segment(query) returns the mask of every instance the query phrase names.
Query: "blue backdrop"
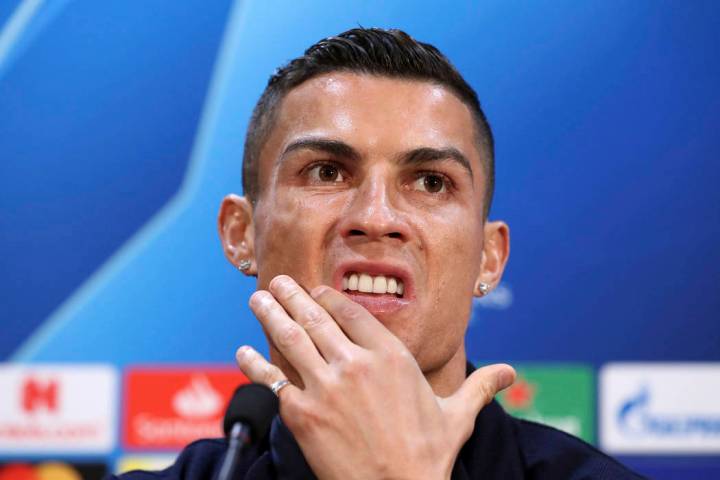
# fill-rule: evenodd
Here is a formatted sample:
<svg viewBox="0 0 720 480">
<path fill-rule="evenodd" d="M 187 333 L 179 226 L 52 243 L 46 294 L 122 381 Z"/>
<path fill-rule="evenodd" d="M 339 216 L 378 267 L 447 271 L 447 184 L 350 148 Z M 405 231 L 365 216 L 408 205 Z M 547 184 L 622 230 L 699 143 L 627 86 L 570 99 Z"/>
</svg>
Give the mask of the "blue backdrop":
<svg viewBox="0 0 720 480">
<path fill-rule="evenodd" d="M 497 147 L 497 193 L 491 217 L 506 219 L 512 228 L 512 253 L 504 284 L 495 300 L 477 304 L 468 336 L 469 357 L 477 360 L 585 362 L 596 366 L 612 360 L 720 360 L 719 306 L 720 238 L 720 134 L 720 3 L 714 1 L 674 2 L 637 1 L 456 2 L 445 5 L 427 1 L 347 2 L 340 7 L 333 1 L 281 2 L 214 0 L 119 2 L 6 0 L 0 3 L 0 258 L 1 323 L 0 358 L 15 361 L 102 361 L 121 365 L 142 362 L 230 362 L 236 347 L 245 342 L 265 348 L 262 333 L 245 304 L 255 285 L 225 263 L 215 231 L 215 215 L 225 193 L 240 192 L 242 147 L 249 113 L 273 70 L 320 38 L 359 25 L 401 28 L 443 50 L 476 89 L 495 132 Z M 626 459 L 649 473 L 720 472 L 718 458 Z"/>
</svg>

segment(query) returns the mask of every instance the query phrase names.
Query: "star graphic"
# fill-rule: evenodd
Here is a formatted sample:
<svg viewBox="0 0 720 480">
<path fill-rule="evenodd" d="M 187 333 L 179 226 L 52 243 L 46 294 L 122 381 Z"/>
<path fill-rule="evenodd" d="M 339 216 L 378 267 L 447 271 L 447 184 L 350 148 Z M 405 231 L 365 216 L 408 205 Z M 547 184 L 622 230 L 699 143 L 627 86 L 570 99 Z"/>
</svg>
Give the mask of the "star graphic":
<svg viewBox="0 0 720 480">
<path fill-rule="evenodd" d="M 523 378 L 519 378 L 514 384 L 504 391 L 504 399 L 508 407 L 515 409 L 527 409 L 533 402 L 536 391 L 536 387 L 528 382 Z"/>
</svg>

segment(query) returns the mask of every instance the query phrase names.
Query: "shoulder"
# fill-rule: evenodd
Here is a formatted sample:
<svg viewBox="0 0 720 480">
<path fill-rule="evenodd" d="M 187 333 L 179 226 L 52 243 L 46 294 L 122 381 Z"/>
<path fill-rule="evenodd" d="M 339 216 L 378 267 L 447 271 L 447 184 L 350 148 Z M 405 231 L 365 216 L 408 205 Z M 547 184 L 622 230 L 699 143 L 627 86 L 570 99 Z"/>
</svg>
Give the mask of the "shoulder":
<svg viewBox="0 0 720 480">
<path fill-rule="evenodd" d="M 551 427 L 534 422 L 518 419 L 511 417 L 515 426 L 517 441 L 530 479 L 545 479 L 564 478 L 576 480 L 585 479 L 611 479 L 615 480 L 644 478 L 628 469 L 619 462 L 591 445 L 571 435 Z"/>
<path fill-rule="evenodd" d="M 158 471 L 150 471 L 134 470 L 118 476 L 112 475 L 107 477 L 103 480 L 154 480 L 214 478 L 221 463 L 227 447 L 227 441 L 223 439 L 202 439 L 187 445 L 182 451 L 173 465 L 164 470 Z"/>
<path fill-rule="evenodd" d="M 180 454 L 173 465 L 164 470 L 158 471 L 146 471 L 136 470 L 120 475 L 105 476 L 104 480 L 204 480 L 217 479 L 228 447 L 227 439 L 204 439 L 196 441 L 186 446 Z M 270 454 L 265 443 L 249 447 L 243 451 L 235 468 L 235 478 L 242 478 L 246 480 L 262 480 L 276 477 Z"/>
</svg>

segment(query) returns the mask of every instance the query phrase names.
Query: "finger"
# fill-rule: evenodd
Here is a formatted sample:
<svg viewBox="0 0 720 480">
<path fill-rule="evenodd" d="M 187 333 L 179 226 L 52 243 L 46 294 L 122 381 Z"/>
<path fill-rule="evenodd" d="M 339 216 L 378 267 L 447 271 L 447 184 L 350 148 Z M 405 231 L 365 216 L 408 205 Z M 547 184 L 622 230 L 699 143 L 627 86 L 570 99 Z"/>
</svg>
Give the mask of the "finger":
<svg viewBox="0 0 720 480">
<path fill-rule="evenodd" d="M 236 353 L 236 361 L 240 369 L 251 382 L 263 384 L 271 388 L 274 383 L 283 380 L 287 379 L 280 369 L 266 360 L 262 355 L 249 346 L 243 346 L 238 349 Z M 284 391 L 293 389 L 300 390 L 292 384 L 289 384 L 277 392 L 278 398 L 282 392 L 289 393 Z"/>
<path fill-rule="evenodd" d="M 322 355 L 328 362 L 343 356 L 343 352 L 353 345 L 329 313 L 323 308 L 301 287 L 290 277 L 285 275 L 281 275 L 274 278 L 269 285 L 270 291 L 292 318 L 304 328 Z"/>
<path fill-rule="evenodd" d="M 273 344 L 298 372 L 304 381 L 316 378 L 323 368 L 327 368 L 327 364 L 321 356 L 305 330 L 293 320 L 271 294 L 267 291 L 259 290 L 252 295 L 249 303 L 252 310 L 262 324 L 270 339 Z"/>
<path fill-rule="evenodd" d="M 329 313 L 353 343 L 368 349 L 374 349 L 390 342 L 399 342 L 394 335 L 362 306 L 354 302 L 341 293 L 327 286 L 319 286 L 312 290 L 311 295 L 313 299 Z"/>
<path fill-rule="evenodd" d="M 458 391 L 446 400 L 448 407 L 466 419 L 470 418 L 474 419 L 484 406 L 491 402 L 495 395 L 512 384 L 516 376 L 515 370 L 508 364 L 493 364 L 475 370 L 463 383 Z"/>
</svg>

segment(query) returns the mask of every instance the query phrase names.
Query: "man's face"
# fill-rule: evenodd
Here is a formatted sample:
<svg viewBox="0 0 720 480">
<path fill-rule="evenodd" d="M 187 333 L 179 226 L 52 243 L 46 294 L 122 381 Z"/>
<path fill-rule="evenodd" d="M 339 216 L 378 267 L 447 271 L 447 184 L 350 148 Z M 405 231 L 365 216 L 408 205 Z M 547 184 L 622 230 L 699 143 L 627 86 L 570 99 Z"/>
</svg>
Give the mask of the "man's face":
<svg viewBox="0 0 720 480">
<path fill-rule="evenodd" d="M 459 354 L 464 356 L 463 339 L 471 308 L 473 290 L 483 262 L 484 225 L 483 210 L 486 177 L 471 110 L 446 88 L 424 82 L 338 72 L 311 79 L 288 93 L 279 110 L 276 122 L 261 154 L 259 170 L 260 194 L 253 213 L 255 259 L 258 271 L 258 288 L 265 289 L 274 276 L 286 273 L 308 290 L 322 283 L 334 287 L 362 305 L 398 337 L 414 355 L 423 371 L 432 371 Z M 363 292 L 371 281 L 374 290 L 382 292 L 384 276 L 385 293 Z"/>
</svg>

